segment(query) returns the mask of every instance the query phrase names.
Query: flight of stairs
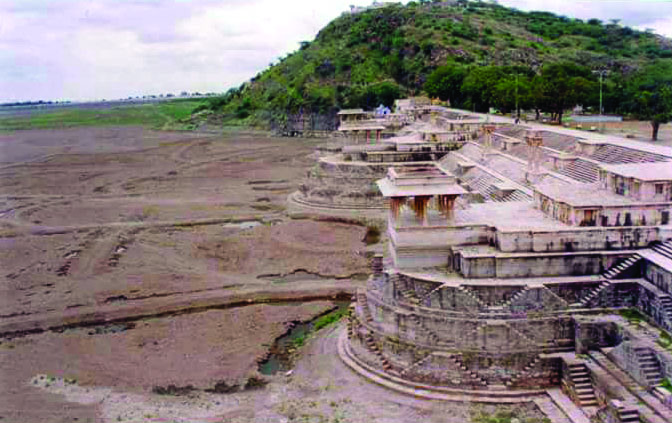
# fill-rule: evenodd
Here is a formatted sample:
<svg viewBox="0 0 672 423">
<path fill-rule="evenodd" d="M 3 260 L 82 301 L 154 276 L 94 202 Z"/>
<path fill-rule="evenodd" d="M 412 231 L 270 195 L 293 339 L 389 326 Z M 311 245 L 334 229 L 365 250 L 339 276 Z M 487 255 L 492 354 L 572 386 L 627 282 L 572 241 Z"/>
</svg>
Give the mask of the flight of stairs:
<svg viewBox="0 0 672 423">
<path fill-rule="evenodd" d="M 597 406 L 597 401 L 587 367 L 584 363 L 572 363 L 568 364 L 569 372 L 569 377 L 577 400 L 580 406 Z"/>
<path fill-rule="evenodd" d="M 611 285 L 611 281 L 604 281 L 599 285 L 595 288 L 590 291 L 589 293 L 579 300 L 579 302 L 573 305 L 574 307 L 583 308 L 591 306 L 594 300 L 596 300 L 599 296 L 600 292 L 607 288 Z"/>
<path fill-rule="evenodd" d="M 499 197 L 499 190 L 495 185 L 503 182 L 500 179 L 488 174 L 483 173 L 477 174 L 477 171 L 473 170 L 466 175 L 459 179 L 461 183 L 469 187 L 472 192 L 476 192 L 482 195 L 485 201 L 499 202 L 522 201 L 527 201 L 531 200 L 531 197 L 525 193 L 519 190 L 515 190 L 503 197 Z"/>
<path fill-rule="evenodd" d="M 513 375 L 510 380 L 506 382 L 506 386 L 511 387 L 516 385 L 521 379 L 526 379 L 529 375 L 531 370 L 535 368 L 535 367 L 541 360 L 540 356 L 535 356 L 533 360 L 528 363 L 521 371 Z"/>
<path fill-rule="evenodd" d="M 605 163 L 641 163 L 667 161 L 667 157 L 653 153 L 646 152 L 609 144 L 605 144 L 598 147 L 594 153 L 588 156 L 593 159 Z"/>
<path fill-rule="evenodd" d="M 355 330 L 355 319 L 354 304 L 351 303 L 351 304 L 348 311 L 347 318 L 347 333 L 348 339 L 352 339 L 354 335 Z"/>
<path fill-rule="evenodd" d="M 667 242 L 654 245 L 651 249 L 667 258 L 672 259 L 672 241 L 667 241 Z"/>
<path fill-rule="evenodd" d="M 669 294 L 664 294 L 659 297 L 659 298 L 662 308 L 664 311 L 669 320 L 672 322 L 672 296 L 671 298 Z"/>
<path fill-rule="evenodd" d="M 373 323 L 373 318 L 370 312 L 370 310 L 368 306 L 368 300 L 365 293 L 363 292 L 358 292 L 357 295 L 357 299 L 359 303 L 362 308 L 364 317 L 366 323 L 369 324 Z"/>
<path fill-rule="evenodd" d="M 461 286 L 457 286 L 456 290 L 466 295 L 479 305 L 480 308 L 487 308 L 486 304 L 482 302 L 480 298 L 471 290 L 467 288 Z"/>
<path fill-rule="evenodd" d="M 487 381 L 479 376 L 478 374 L 468 369 L 468 368 L 463 362 L 461 352 L 456 354 L 452 354 L 448 357 L 462 372 L 464 377 L 471 381 L 483 386 L 487 386 Z"/>
<path fill-rule="evenodd" d="M 656 358 L 655 355 L 649 348 L 642 347 L 640 348 L 635 348 L 638 362 L 638 366 L 644 377 L 648 386 L 655 386 L 660 384 L 663 379 L 660 364 Z"/>
<path fill-rule="evenodd" d="M 620 423 L 638 423 L 641 421 L 640 418 L 639 411 L 635 408 L 622 407 L 622 408 L 617 409 L 618 417 Z"/>
<path fill-rule="evenodd" d="M 629 257 L 623 261 L 605 271 L 602 276 L 608 279 L 613 279 L 642 259 L 640 258 L 642 257 L 637 254 L 632 255 L 634 256 Z"/>
<path fill-rule="evenodd" d="M 557 172 L 575 180 L 585 183 L 592 183 L 597 181 L 599 167 L 591 162 L 579 159 L 575 159 L 565 164 L 564 168 L 556 170 Z"/>
<path fill-rule="evenodd" d="M 383 355 L 378 346 L 375 342 L 373 338 L 370 334 L 365 334 L 364 341 L 366 346 L 368 350 L 378 358 L 381 364 L 384 371 L 388 371 L 392 369 L 392 365 L 389 362 Z"/>
<path fill-rule="evenodd" d="M 517 292 L 513 295 L 505 302 L 501 305 L 505 307 L 510 307 L 512 303 L 513 303 L 524 296 L 527 292 L 531 290 L 530 286 L 525 286 L 523 289 Z"/>
<path fill-rule="evenodd" d="M 431 295 L 445 287 L 443 285 L 439 285 L 428 292 L 421 298 L 419 302 L 422 304 L 429 305 L 429 301 L 431 301 Z"/>
<path fill-rule="evenodd" d="M 409 373 L 411 371 L 421 366 L 431 359 L 433 354 L 429 353 L 424 356 L 424 357 L 417 361 L 413 363 L 409 366 L 404 369 L 400 372 L 400 376 L 402 377 Z"/>
<path fill-rule="evenodd" d="M 420 300 L 417 295 L 416 291 L 412 288 L 406 279 L 399 277 L 394 285 L 398 287 L 397 289 L 399 293 L 403 299 L 408 303 L 415 304 L 419 304 Z"/>
<path fill-rule="evenodd" d="M 419 304 L 420 300 L 417 296 L 416 292 L 414 290 L 410 289 L 406 289 L 400 292 L 402 297 L 406 302 L 414 304 Z"/>
</svg>

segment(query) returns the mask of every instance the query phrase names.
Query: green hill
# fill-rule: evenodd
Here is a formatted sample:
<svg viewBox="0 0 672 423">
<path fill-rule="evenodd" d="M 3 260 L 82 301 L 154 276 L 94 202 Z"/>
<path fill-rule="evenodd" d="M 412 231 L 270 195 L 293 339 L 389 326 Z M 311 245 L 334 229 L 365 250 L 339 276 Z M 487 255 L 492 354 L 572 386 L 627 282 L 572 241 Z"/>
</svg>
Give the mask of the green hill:
<svg viewBox="0 0 672 423">
<path fill-rule="evenodd" d="M 608 69 L 610 73 L 605 84 L 605 110 L 617 110 L 624 78 L 654 61 L 668 61 L 672 56 L 672 41 L 654 34 L 637 31 L 614 22 L 604 24 L 598 20 L 583 21 L 543 12 L 523 12 L 493 3 L 455 1 L 443 3 L 412 2 L 405 6 L 397 4 L 353 14 L 345 13 L 321 30 L 313 41 L 302 43 L 301 48 L 260 73 L 246 83 L 198 110 L 209 109 L 233 122 L 258 123 L 286 119 L 287 114 L 298 113 L 330 114 L 341 108 L 358 107 L 370 108 L 380 103 L 390 104 L 395 98 L 421 93 L 430 74 L 438 68 L 449 64 L 466 69 L 466 74 L 485 66 L 509 67 L 505 74 L 522 73 L 531 78 L 551 62 L 575 65 L 584 71 L 578 73 L 591 83 L 596 83 L 597 77 L 589 71 L 597 69 Z"/>
</svg>

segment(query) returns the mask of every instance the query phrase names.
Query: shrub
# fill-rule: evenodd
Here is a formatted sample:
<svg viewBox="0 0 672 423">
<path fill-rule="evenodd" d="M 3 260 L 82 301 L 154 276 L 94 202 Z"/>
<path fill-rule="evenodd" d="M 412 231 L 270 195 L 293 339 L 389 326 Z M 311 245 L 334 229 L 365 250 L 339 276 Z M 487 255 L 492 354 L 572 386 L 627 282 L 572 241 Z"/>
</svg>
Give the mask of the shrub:
<svg viewBox="0 0 672 423">
<path fill-rule="evenodd" d="M 380 241 L 381 233 L 380 229 L 376 226 L 369 225 L 371 226 L 367 226 L 367 231 L 363 240 L 366 244 L 367 245 L 371 245 L 376 244 Z"/>
</svg>

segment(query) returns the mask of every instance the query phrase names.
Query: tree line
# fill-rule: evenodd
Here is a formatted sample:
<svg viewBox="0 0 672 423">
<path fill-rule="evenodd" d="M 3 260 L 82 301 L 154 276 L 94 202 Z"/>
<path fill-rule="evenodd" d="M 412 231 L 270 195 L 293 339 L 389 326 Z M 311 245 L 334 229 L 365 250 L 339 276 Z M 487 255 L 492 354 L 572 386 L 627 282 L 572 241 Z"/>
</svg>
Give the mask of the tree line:
<svg viewBox="0 0 672 423">
<path fill-rule="evenodd" d="M 552 120 L 562 124 L 563 113 L 577 105 L 598 112 L 600 104 L 600 85 L 598 72 L 571 62 L 546 63 L 538 71 L 522 66 L 470 66 L 454 63 L 436 68 L 427 78 L 424 89 L 429 96 L 450 102 L 451 106 L 487 113 L 491 107 L 507 114 L 513 112 L 520 116 L 520 110 L 534 110 L 538 120 L 543 112 L 550 114 Z M 620 72 L 607 73 L 602 84 L 602 106 L 604 112 L 628 115 L 640 120 L 650 121 L 652 128 L 652 139 L 657 140 L 660 125 L 672 121 L 672 61 L 662 59 L 653 62 L 638 71 L 627 74 Z"/>
</svg>

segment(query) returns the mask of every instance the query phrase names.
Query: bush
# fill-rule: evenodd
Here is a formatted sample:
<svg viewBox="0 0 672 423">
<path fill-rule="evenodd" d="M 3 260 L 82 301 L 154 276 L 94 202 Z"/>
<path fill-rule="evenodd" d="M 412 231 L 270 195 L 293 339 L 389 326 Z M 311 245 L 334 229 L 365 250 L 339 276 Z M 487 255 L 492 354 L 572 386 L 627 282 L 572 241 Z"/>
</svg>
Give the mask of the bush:
<svg viewBox="0 0 672 423">
<path fill-rule="evenodd" d="M 380 229 L 376 226 L 367 226 L 367 231 L 363 240 L 366 244 L 367 245 L 371 245 L 376 244 L 380 241 L 381 233 Z"/>
<path fill-rule="evenodd" d="M 159 386 L 155 386 L 151 389 L 153 393 L 159 395 L 168 395 L 179 396 L 188 395 L 196 389 L 192 385 L 188 385 L 183 387 L 179 387 L 175 385 L 171 384 L 166 387 Z"/>
<path fill-rule="evenodd" d="M 237 391 L 239 388 L 239 386 L 234 384 L 230 385 L 225 381 L 220 381 L 215 384 L 213 388 L 211 389 L 206 390 L 206 392 L 221 394 L 231 393 Z"/>
<path fill-rule="evenodd" d="M 251 390 L 258 389 L 262 388 L 268 384 L 268 381 L 263 378 L 262 377 L 257 375 L 252 375 L 254 376 L 249 377 L 244 387 L 245 390 Z"/>
<path fill-rule="evenodd" d="M 193 109 L 191 113 L 194 114 L 201 112 L 201 111 L 210 110 L 210 109 L 209 105 L 205 104 L 202 104 Z"/>
</svg>

